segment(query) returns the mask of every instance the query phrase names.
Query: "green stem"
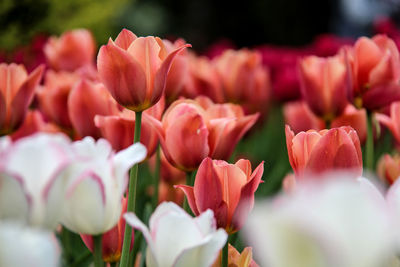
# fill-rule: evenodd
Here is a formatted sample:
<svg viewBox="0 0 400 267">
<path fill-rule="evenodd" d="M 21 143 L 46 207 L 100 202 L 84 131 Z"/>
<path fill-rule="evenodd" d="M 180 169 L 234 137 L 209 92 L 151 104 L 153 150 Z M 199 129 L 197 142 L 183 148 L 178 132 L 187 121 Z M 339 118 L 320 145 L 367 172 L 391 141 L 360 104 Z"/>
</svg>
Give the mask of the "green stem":
<svg viewBox="0 0 400 267">
<path fill-rule="evenodd" d="M 365 152 L 366 152 L 365 158 L 366 168 L 371 171 L 375 170 L 374 169 L 374 144 L 373 131 L 372 114 L 368 114 L 367 119 L 367 136 Z"/>
<path fill-rule="evenodd" d="M 193 186 L 192 177 L 192 172 L 186 172 L 186 185 L 191 186 Z M 185 199 L 183 205 L 184 210 L 189 214 L 192 214 L 190 207 L 188 203 L 188 200 L 185 196 Z"/>
<path fill-rule="evenodd" d="M 94 248 L 93 252 L 94 258 L 94 266 L 96 267 L 100 267 L 104 266 L 104 264 L 102 258 L 102 236 L 101 234 L 99 235 L 94 235 L 93 238 Z"/>
<path fill-rule="evenodd" d="M 91 257 L 92 253 L 88 250 L 85 252 L 77 258 L 75 262 L 71 265 L 69 266 L 74 267 L 82 266 L 84 262 L 88 260 Z"/>
<path fill-rule="evenodd" d="M 110 267 L 117 267 L 118 262 L 117 264 L 117 262 L 112 262 L 111 264 L 110 262 Z"/>
<path fill-rule="evenodd" d="M 228 248 L 229 244 L 228 239 L 224 247 L 223 248 L 222 253 L 221 266 L 224 267 L 228 267 Z"/>
<path fill-rule="evenodd" d="M 138 164 L 134 164 L 130 171 L 130 176 L 128 196 L 128 203 L 127 212 L 135 212 L 136 198 L 137 179 L 138 169 Z M 123 243 L 121 259 L 120 263 L 120 267 L 127 267 L 129 262 L 129 254 L 132 232 L 132 227 L 126 222 L 125 229 L 125 233 Z M 137 143 L 140 139 L 142 112 L 135 112 L 135 122 L 134 139 L 134 143 Z"/>
<path fill-rule="evenodd" d="M 154 210 L 157 207 L 158 203 L 159 188 L 160 170 L 160 147 L 157 147 L 156 154 L 156 162 L 154 176 L 154 192 L 152 201 L 153 207 Z"/>
</svg>

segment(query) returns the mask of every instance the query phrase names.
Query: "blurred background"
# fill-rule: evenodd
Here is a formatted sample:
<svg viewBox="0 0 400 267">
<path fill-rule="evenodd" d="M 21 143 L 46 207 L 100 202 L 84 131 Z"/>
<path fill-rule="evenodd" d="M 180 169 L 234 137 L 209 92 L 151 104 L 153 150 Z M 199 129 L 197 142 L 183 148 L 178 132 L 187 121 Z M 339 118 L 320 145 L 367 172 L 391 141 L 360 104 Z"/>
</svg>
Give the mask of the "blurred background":
<svg viewBox="0 0 400 267">
<path fill-rule="evenodd" d="M 311 0 L 307 1 L 289 0 L 251 0 L 238 2 L 223 0 L 218 1 L 210 0 L 176 0 L 172 1 L 150 0 L 73 0 L 66 1 L 51 0 L 0 0 L 0 49 L 5 53 L 28 44 L 36 37 L 61 34 L 65 30 L 84 27 L 91 29 L 99 45 L 105 43 L 110 36 L 114 38 L 124 26 L 139 35 L 157 35 L 172 39 L 183 37 L 199 52 L 205 51 L 211 44 L 220 43 L 228 44 L 234 47 L 252 47 L 266 43 L 270 44 L 292 46 L 304 46 L 314 40 L 316 36 L 322 33 L 333 33 L 341 36 L 354 37 L 373 34 L 374 22 L 381 17 L 391 17 L 395 23 L 400 23 L 400 0 Z"/>
</svg>

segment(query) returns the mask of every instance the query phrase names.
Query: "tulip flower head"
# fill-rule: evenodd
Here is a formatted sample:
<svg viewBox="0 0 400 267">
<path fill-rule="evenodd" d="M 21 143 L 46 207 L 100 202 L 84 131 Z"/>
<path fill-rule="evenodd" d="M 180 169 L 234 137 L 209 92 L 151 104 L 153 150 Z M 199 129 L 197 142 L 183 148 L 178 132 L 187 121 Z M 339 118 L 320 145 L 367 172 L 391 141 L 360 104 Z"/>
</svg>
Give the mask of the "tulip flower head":
<svg viewBox="0 0 400 267">
<path fill-rule="evenodd" d="M 109 230 L 117 224 L 120 217 L 122 206 L 121 201 L 126 189 L 127 183 L 127 173 L 131 166 L 140 162 L 146 157 L 146 148 L 140 143 L 135 144 L 126 149 L 114 154 L 109 143 L 104 139 L 99 139 L 96 143 L 92 137 L 87 137 L 72 144 L 76 160 L 68 169 L 66 174 L 69 178 L 69 182 L 66 188 L 66 196 L 64 202 L 64 211 L 62 219 L 62 224 L 72 231 L 77 233 L 95 235 L 103 233 Z"/>
<path fill-rule="evenodd" d="M 160 99 L 164 91 L 167 80 L 167 75 L 174 59 L 179 52 L 191 45 L 184 45 L 174 50 L 168 54 L 166 49 L 162 40 L 157 37 L 139 37 L 124 28 L 118 36 L 115 41 L 110 39 L 107 45 L 103 45 L 100 49 L 97 60 L 97 65 L 100 78 L 116 101 L 121 105 L 133 111 L 142 111 L 156 104 Z"/>
<path fill-rule="evenodd" d="M 391 185 L 399 178 L 400 174 L 400 155 L 396 154 L 392 156 L 388 154 L 384 154 L 380 159 L 377 164 L 377 173 L 380 179 L 387 183 Z"/>
<path fill-rule="evenodd" d="M 397 143 L 400 144 L 400 101 L 399 101 L 392 103 L 390 106 L 390 116 L 388 116 L 382 113 L 377 113 L 375 114 L 375 118 L 381 123 L 389 129 Z"/>
<path fill-rule="evenodd" d="M 181 266 L 204 267 L 211 266 L 219 254 L 219 250 L 223 247 L 227 240 L 227 233 L 222 229 L 216 229 L 213 212 L 209 210 L 194 218 L 188 214 L 181 208 L 174 203 L 170 202 L 164 202 L 158 206 L 150 218 L 149 224 L 149 228 L 145 225 L 132 213 L 126 213 L 124 217 L 129 225 L 142 232 L 147 242 L 146 265 L 149 267 L 170 267 Z"/>
<path fill-rule="evenodd" d="M 13 63 L 9 65 L 2 63 L 0 66 L 0 135 L 4 135 L 8 134 L 20 126 L 24 119 L 29 106 L 32 101 L 36 87 L 39 83 L 41 79 L 44 67 L 40 66 L 28 75 L 27 71 L 23 65 L 17 65 Z"/>
<path fill-rule="evenodd" d="M 254 204 L 254 194 L 260 184 L 263 173 L 263 162 L 252 172 L 251 163 L 247 160 L 241 159 L 234 164 L 230 164 L 221 160 L 211 160 L 211 158 L 205 158 L 199 167 L 195 180 L 194 186 L 180 185 L 175 187 L 182 189 L 188 200 L 189 205 L 195 215 L 198 215 L 208 209 L 213 210 L 218 226 L 226 229 L 229 234 L 236 232 L 242 227 L 246 219 Z"/>
</svg>

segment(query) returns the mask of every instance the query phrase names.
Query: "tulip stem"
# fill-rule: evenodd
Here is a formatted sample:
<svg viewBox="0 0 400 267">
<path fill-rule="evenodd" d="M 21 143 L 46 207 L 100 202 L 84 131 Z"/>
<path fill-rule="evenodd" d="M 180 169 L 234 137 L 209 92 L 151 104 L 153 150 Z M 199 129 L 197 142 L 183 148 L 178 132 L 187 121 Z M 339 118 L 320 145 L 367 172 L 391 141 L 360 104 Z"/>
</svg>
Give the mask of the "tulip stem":
<svg viewBox="0 0 400 267">
<path fill-rule="evenodd" d="M 222 260 L 221 266 L 224 267 L 228 267 L 228 250 L 229 242 L 227 239 L 225 246 L 223 248 L 222 253 L 222 257 L 221 262 Z"/>
<path fill-rule="evenodd" d="M 130 171 L 130 176 L 128 196 L 128 201 L 127 212 L 135 212 L 136 196 L 137 181 L 138 169 L 138 164 L 134 164 Z M 130 247 L 132 232 L 132 228 L 129 224 L 125 224 L 125 231 L 121 256 L 120 267 L 127 267 L 129 262 L 129 255 Z M 140 110 L 139 112 L 135 112 L 135 119 L 134 140 L 133 144 L 139 142 L 140 138 L 141 127 L 142 113 Z"/>
<path fill-rule="evenodd" d="M 160 170 L 160 149 L 161 148 L 157 147 L 156 154 L 156 162 L 154 176 L 154 193 L 152 201 L 153 207 L 154 210 L 157 207 L 158 203 L 159 188 Z"/>
<path fill-rule="evenodd" d="M 365 158 L 366 168 L 371 171 L 375 170 L 374 169 L 374 146 L 373 127 L 373 118 L 372 114 L 369 114 L 367 117 L 367 137 L 365 151 L 366 153 Z"/>
<path fill-rule="evenodd" d="M 193 172 L 189 172 L 191 171 L 187 172 L 186 173 L 186 185 L 191 186 L 193 186 L 192 176 Z M 189 206 L 187 197 L 186 196 L 183 204 L 184 211 L 185 210 L 188 214 L 192 214 L 190 206 Z"/>
<path fill-rule="evenodd" d="M 102 234 L 98 235 L 93 235 L 94 251 L 93 249 L 94 261 L 94 266 L 97 267 L 102 267 L 104 266 L 102 258 Z"/>
</svg>

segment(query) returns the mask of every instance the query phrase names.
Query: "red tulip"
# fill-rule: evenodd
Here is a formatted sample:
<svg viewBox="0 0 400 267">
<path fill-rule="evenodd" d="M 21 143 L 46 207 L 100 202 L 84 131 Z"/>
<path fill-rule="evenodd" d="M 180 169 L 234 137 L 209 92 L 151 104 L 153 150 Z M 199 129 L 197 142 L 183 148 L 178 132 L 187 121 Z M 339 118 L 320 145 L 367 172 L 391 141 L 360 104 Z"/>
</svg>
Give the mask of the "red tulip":
<svg viewBox="0 0 400 267">
<path fill-rule="evenodd" d="M 97 59 L 97 65 L 100 78 L 116 101 L 123 106 L 134 111 L 142 111 L 152 106 L 158 102 L 162 95 L 167 81 L 167 75 L 174 59 L 179 52 L 191 45 L 184 45 L 168 54 L 162 40 L 151 36 L 147 37 L 138 37 L 128 30 L 123 29 L 114 42 L 110 39 L 108 44 L 101 47 Z"/>
<path fill-rule="evenodd" d="M 285 129 L 286 137 L 286 141 L 289 159 L 291 165 L 297 177 L 301 176 L 304 173 L 319 173 L 335 169 L 344 169 L 353 171 L 360 175 L 362 174 L 362 158 L 359 138 L 355 130 L 348 126 L 319 131 L 311 130 L 304 132 L 300 132 L 296 136 L 287 124 Z"/>
<path fill-rule="evenodd" d="M 127 211 L 127 197 L 122 200 L 123 205 L 122 208 L 121 216 L 119 220 L 117 225 L 102 235 L 102 257 L 105 262 L 116 262 L 120 260 L 125 230 L 125 220 L 122 215 Z M 81 238 L 89 250 L 93 252 L 94 245 L 93 243 L 93 239 L 91 235 L 81 234 Z M 133 247 L 134 235 L 134 231 L 132 231 L 132 237 L 131 242 L 130 249 L 131 251 Z"/>
<path fill-rule="evenodd" d="M 359 107 L 364 107 L 371 111 L 388 105 L 394 101 L 400 100 L 400 64 L 399 53 L 394 42 L 386 36 L 382 35 L 376 35 L 371 39 L 364 37 L 359 38 L 355 44 L 352 50 L 348 50 L 349 57 L 352 64 L 353 72 L 355 105 Z"/>
<path fill-rule="evenodd" d="M 68 31 L 62 34 L 59 38 L 55 37 L 50 37 L 44 48 L 44 50 L 47 60 L 52 68 L 56 70 L 60 70 L 73 71 L 84 66 L 93 64 L 96 46 L 93 36 L 87 29 L 79 29 L 78 30 Z"/>
<path fill-rule="evenodd" d="M 230 234 L 240 230 L 246 219 L 254 204 L 254 194 L 260 184 L 263 173 L 263 161 L 252 173 L 251 163 L 247 160 L 241 159 L 234 164 L 230 164 L 221 160 L 211 160 L 211 158 L 205 158 L 199 167 L 195 180 L 194 186 L 180 185 L 176 187 L 184 191 L 191 209 L 196 216 L 208 209 L 212 209 L 217 222 L 217 226 L 224 228 Z"/>
<path fill-rule="evenodd" d="M 74 86 L 70 92 L 68 98 L 68 106 L 67 110 L 69 115 L 69 118 L 74 128 L 80 137 L 91 136 L 95 138 L 101 138 L 101 131 L 95 126 L 94 119 L 95 115 L 110 115 L 120 113 L 117 104 L 102 83 L 94 83 L 84 79 Z"/>
<path fill-rule="evenodd" d="M 40 81 L 44 69 L 41 65 L 28 75 L 23 65 L 12 64 L 8 65 L 3 63 L 0 66 L 0 135 L 4 135 L 8 134 L 20 126 L 24 119 L 28 108 L 33 98 L 36 87 Z"/>
<path fill-rule="evenodd" d="M 232 153 L 235 146 L 241 138 L 254 124 L 258 118 L 258 114 L 245 116 L 243 110 L 240 106 L 232 104 L 214 104 L 208 97 L 199 97 L 194 100 L 179 100 L 172 103 L 163 116 L 162 122 L 152 119 L 153 124 L 159 135 L 161 146 L 166 157 L 171 164 L 177 168 L 186 171 L 195 170 L 204 158 L 208 156 L 218 159 L 228 159 Z"/>
<path fill-rule="evenodd" d="M 390 105 L 390 117 L 382 113 L 377 113 L 375 116 L 376 119 L 390 130 L 397 143 L 400 144 L 400 101 L 396 102 L 395 102 Z"/>
<path fill-rule="evenodd" d="M 333 57 L 326 58 L 322 58 L 314 56 L 308 56 L 301 60 L 299 64 L 299 73 L 302 97 L 307 103 L 312 111 L 318 116 L 327 121 L 331 121 L 335 117 L 341 114 L 344 110 L 348 103 L 348 96 L 351 89 L 350 71 L 348 67 L 343 53 L 342 53 Z"/>
<path fill-rule="evenodd" d="M 388 154 L 384 154 L 379 160 L 377 166 L 377 173 L 380 179 L 387 183 L 391 185 L 397 180 L 400 175 L 400 155 L 396 154 L 392 156 Z"/>
</svg>

